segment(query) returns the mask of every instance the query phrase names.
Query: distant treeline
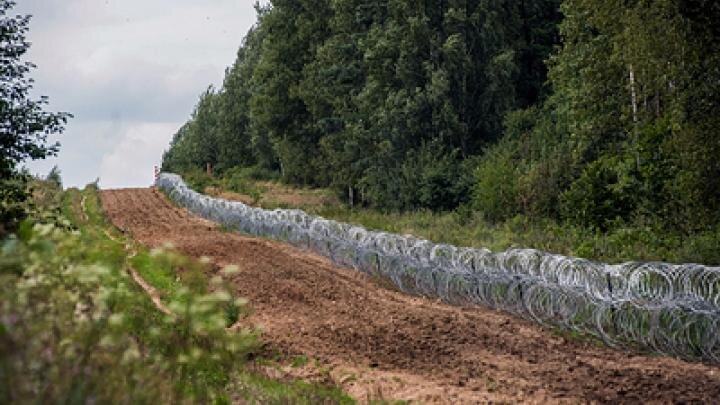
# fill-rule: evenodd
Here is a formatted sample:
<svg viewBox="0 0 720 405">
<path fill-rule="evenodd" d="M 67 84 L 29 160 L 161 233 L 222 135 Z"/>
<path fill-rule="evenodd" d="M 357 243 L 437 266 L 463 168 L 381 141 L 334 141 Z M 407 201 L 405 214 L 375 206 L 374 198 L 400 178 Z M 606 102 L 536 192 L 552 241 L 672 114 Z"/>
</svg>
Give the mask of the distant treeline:
<svg viewBox="0 0 720 405">
<path fill-rule="evenodd" d="M 720 3 L 709 0 L 604 1 L 586 0 L 272 0 L 268 6 L 256 6 L 259 18 L 243 42 L 234 65 L 228 69 L 222 88 L 204 91 L 190 120 L 177 133 L 164 157 L 163 169 L 180 172 L 203 169 L 209 162 L 219 174 L 236 167 L 279 176 L 288 183 L 334 188 L 346 201 L 387 210 L 470 208 L 482 212 L 489 220 L 500 221 L 519 215 L 535 218 L 551 218 L 603 230 L 630 223 L 688 233 L 705 230 L 720 223 Z"/>
</svg>

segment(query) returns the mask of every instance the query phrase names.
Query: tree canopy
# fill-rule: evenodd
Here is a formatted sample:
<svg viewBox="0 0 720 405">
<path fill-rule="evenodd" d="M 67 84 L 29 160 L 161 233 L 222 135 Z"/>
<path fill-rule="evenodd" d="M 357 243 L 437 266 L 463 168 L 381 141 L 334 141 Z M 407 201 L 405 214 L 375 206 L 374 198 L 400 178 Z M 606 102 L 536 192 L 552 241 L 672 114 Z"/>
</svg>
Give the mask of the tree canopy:
<svg viewBox="0 0 720 405">
<path fill-rule="evenodd" d="M 236 166 L 258 165 L 281 172 L 284 181 L 307 185 L 333 187 L 346 196 L 355 195 L 367 204 L 396 209 L 420 207 L 451 208 L 467 200 L 471 181 L 463 162 L 502 136 L 503 117 L 510 110 L 531 106 L 545 96 L 546 67 L 543 63 L 558 40 L 557 27 L 560 17 L 558 1 L 406 1 L 312 0 L 292 1 L 275 0 L 267 8 L 258 8 L 259 21 L 248 35 L 221 89 L 204 93 L 189 124 L 179 131 L 165 160 L 165 167 L 178 169 L 210 163 L 221 170 Z"/>
<path fill-rule="evenodd" d="M 29 94 L 34 82 L 28 75 L 35 65 L 22 59 L 31 45 L 26 39 L 31 17 L 27 15 L 19 16 L 10 15 L 15 3 L 11 0 L 0 0 L 0 190 L 0 232 L 22 214 L 18 204 L 24 197 L 24 183 L 18 172 L 18 165 L 25 160 L 42 159 L 57 152 L 59 145 L 46 142 L 48 135 L 62 132 L 69 116 L 65 113 L 54 113 L 45 111 L 48 100 L 45 96 L 35 100 Z"/>
<path fill-rule="evenodd" d="M 687 233 L 719 224 L 720 204 L 720 57 L 717 2 L 702 0 L 617 1 L 565 0 L 294 0 L 273 0 L 265 7 L 258 7 L 258 22 L 248 34 L 221 88 L 204 92 L 190 121 L 177 133 L 163 163 L 166 170 L 182 171 L 210 163 L 220 171 L 236 167 L 257 167 L 278 172 L 287 183 L 333 188 L 348 201 L 388 210 L 427 208 L 444 211 L 463 205 L 482 212 L 488 219 L 500 221 L 518 215 L 555 219 L 604 230 L 622 223 L 642 223 Z"/>
</svg>

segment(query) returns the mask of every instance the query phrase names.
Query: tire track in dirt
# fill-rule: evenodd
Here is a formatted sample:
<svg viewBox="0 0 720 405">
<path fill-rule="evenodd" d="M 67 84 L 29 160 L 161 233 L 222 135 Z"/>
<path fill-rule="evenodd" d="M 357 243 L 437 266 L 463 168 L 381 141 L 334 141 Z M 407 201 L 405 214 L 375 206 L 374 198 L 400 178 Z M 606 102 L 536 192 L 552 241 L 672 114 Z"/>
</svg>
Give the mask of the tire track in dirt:
<svg viewBox="0 0 720 405">
<path fill-rule="evenodd" d="M 219 266 L 236 263 L 241 271 L 231 279 L 239 295 L 249 298 L 254 311 L 251 321 L 262 328 L 264 340 L 274 349 L 291 356 L 300 355 L 319 360 L 341 387 L 360 399 L 381 397 L 443 403 L 470 403 L 494 401 L 557 402 L 670 402 L 691 401 L 714 402 L 720 398 L 720 369 L 670 358 L 646 357 L 617 351 L 576 340 L 569 341 L 538 326 L 506 314 L 480 308 L 456 308 L 431 300 L 412 297 L 385 289 L 357 272 L 334 267 L 328 260 L 284 244 L 220 231 L 217 226 L 172 205 L 160 192 L 151 189 L 103 190 L 101 197 L 106 214 L 117 227 L 145 245 L 157 247 L 169 242 L 183 252 L 194 257 L 210 256 Z M 308 366 L 283 370 L 295 376 L 314 378 L 318 376 L 315 368 Z"/>
</svg>

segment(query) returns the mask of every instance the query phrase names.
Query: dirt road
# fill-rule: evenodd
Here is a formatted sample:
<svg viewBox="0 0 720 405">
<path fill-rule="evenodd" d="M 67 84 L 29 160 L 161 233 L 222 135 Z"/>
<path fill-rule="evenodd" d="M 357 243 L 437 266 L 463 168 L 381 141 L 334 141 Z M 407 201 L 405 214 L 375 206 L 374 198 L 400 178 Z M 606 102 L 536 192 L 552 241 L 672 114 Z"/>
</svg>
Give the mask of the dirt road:
<svg viewBox="0 0 720 405">
<path fill-rule="evenodd" d="M 194 257 L 210 256 L 218 265 L 237 264 L 241 271 L 233 280 L 239 294 L 249 299 L 254 310 L 251 321 L 262 328 L 264 341 L 272 348 L 284 354 L 311 359 L 308 364 L 284 369 L 290 375 L 314 378 L 329 376 L 345 390 L 360 399 L 375 398 L 416 400 L 422 402 L 454 403 L 501 402 L 655 402 L 720 401 L 720 368 L 688 363 L 669 358 L 638 356 L 575 340 L 568 340 L 536 325 L 506 314 L 484 309 L 451 307 L 435 301 L 411 297 L 385 289 L 352 270 L 338 269 L 325 259 L 277 242 L 255 239 L 220 231 L 212 224 L 175 207 L 159 192 L 149 189 L 103 191 L 101 200 L 109 218 L 116 226 L 143 244 L 154 247 L 170 242 L 183 252 Z"/>
</svg>

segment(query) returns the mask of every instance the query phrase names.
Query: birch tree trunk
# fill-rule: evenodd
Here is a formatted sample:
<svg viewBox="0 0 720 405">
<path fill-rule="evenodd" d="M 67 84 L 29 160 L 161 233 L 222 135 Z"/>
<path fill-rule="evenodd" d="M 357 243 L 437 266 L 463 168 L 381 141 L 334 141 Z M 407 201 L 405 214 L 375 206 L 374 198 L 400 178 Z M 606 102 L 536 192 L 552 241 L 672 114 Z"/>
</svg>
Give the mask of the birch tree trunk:
<svg viewBox="0 0 720 405">
<path fill-rule="evenodd" d="M 629 64 L 629 75 L 631 95 L 631 104 L 633 115 L 633 122 L 638 122 L 637 109 L 637 94 L 636 89 L 635 76 L 632 64 Z"/>
</svg>

